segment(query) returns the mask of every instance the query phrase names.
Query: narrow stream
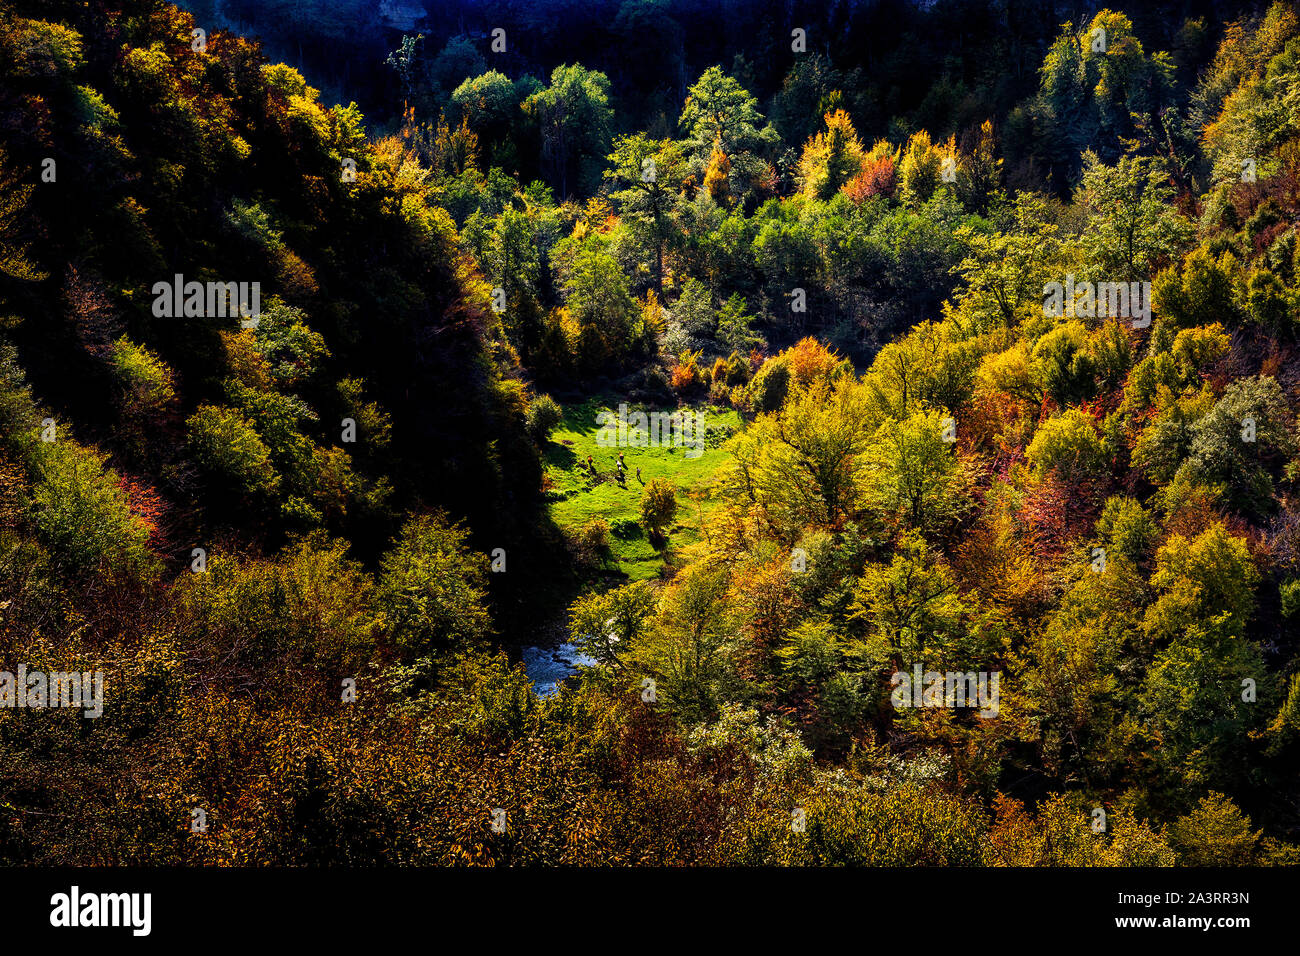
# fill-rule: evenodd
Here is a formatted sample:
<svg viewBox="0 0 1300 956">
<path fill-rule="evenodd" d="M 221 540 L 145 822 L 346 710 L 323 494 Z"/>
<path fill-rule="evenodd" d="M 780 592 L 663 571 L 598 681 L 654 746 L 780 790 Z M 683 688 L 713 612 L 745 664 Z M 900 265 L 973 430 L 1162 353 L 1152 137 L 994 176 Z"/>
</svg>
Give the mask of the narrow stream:
<svg viewBox="0 0 1300 956">
<path fill-rule="evenodd" d="M 535 691 L 541 698 L 555 694 L 561 681 L 577 673 L 579 667 L 589 666 L 595 663 L 594 659 L 584 654 L 574 646 L 566 643 L 555 646 L 532 646 L 523 648 L 522 657 L 525 671 L 533 683 Z"/>
</svg>

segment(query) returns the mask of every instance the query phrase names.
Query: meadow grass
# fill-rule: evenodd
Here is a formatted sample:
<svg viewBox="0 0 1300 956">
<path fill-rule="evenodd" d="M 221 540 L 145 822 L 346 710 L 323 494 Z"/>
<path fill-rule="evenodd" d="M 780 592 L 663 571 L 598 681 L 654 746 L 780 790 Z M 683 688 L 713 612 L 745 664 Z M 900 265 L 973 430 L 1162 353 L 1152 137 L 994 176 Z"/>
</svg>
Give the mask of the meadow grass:
<svg viewBox="0 0 1300 956">
<path fill-rule="evenodd" d="M 577 530 L 595 518 L 609 522 L 612 554 L 619 570 L 632 581 L 657 577 L 663 568 L 665 552 L 699 541 L 701 520 L 719 505 L 716 483 L 718 469 L 729 456 L 720 447 L 742 425 L 735 410 L 706 406 L 690 406 L 691 410 L 703 415 L 706 429 L 704 453 L 690 458 L 683 447 L 603 447 L 596 442 L 602 429 L 596 418 L 602 410 L 617 412 L 618 400 L 606 396 L 563 406 L 563 420 L 552 433 L 545 454 L 545 472 L 552 519 L 565 530 Z M 668 479 L 676 486 L 678 509 L 665 546 L 656 549 L 640 525 L 640 503 L 644 484 L 654 478 Z M 614 480 L 619 451 L 623 453 L 627 469 L 625 486 Z M 593 479 L 586 465 L 590 454 L 599 476 Z M 673 409 L 633 406 L 629 410 L 669 411 Z M 641 481 L 637 481 L 636 468 L 641 467 Z"/>
</svg>

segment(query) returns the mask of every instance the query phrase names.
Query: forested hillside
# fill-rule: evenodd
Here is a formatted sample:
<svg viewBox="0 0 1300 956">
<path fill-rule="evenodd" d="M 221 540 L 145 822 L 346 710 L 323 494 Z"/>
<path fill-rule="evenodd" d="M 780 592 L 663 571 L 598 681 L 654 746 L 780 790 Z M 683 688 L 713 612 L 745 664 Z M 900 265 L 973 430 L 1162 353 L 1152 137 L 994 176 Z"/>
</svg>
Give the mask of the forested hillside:
<svg viewBox="0 0 1300 956">
<path fill-rule="evenodd" d="M 0 861 L 47 864 L 1293 865 L 1300 861 L 1300 16 L 1289 2 L 1068 9 L 1040 3 L 682 4 L 427 4 L 409 29 L 348 3 L 0 2 L 0 672 L 104 672 L 103 716 L 0 698 Z M 560 640 L 582 654 L 574 675 L 540 697 L 519 653 Z"/>
</svg>

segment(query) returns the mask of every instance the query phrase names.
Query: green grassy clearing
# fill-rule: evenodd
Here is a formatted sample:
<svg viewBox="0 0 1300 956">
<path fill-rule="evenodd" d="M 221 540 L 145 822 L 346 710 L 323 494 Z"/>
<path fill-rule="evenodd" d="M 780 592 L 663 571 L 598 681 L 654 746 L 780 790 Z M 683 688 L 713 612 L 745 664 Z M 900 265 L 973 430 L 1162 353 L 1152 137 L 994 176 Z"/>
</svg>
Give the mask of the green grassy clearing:
<svg viewBox="0 0 1300 956">
<path fill-rule="evenodd" d="M 639 522 L 643 483 L 655 478 L 665 478 L 677 486 L 678 518 L 669 532 L 667 548 L 673 549 L 699 540 L 701 519 L 719 505 L 716 493 L 716 472 L 728 456 L 720 446 L 742 425 L 735 410 L 696 405 L 689 409 L 705 417 L 705 450 L 699 457 L 688 457 L 683 447 L 603 447 L 596 442 L 603 428 L 596 420 L 601 410 L 618 414 L 618 401 L 603 397 L 564 406 L 564 419 L 552 434 L 544 459 L 552 519 L 566 530 L 578 529 L 597 517 L 609 523 L 612 553 L 620 571 L 633 581 L 657 577 L 663 566 L 663 554 L 652 545 Z M 628 471 L 625 486 L 614 480 L 619 452 L 623 452 Z M 599 476 L 594 480 L 586 466 L 590 454 Z M 630 405 L 629 411 L 670 411 Z M 636 468 L 641 467 L 641 481 L 637 481 Z"/>
</svg>

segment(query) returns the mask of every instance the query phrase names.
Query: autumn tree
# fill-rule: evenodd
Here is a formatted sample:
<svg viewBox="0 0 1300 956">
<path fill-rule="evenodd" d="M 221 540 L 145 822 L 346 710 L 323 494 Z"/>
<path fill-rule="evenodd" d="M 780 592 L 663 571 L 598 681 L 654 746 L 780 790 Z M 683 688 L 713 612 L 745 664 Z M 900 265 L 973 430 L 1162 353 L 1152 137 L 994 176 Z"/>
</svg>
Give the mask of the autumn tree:
<svg viewBox="0 0 1300 956">
<path fill-rule="evenodd" d="M 805 145 L 799 161 L 799 175 L 805 195 L 822 200 L 829 199 L 847 183 L 862 172 L 864 164 L 864 151 L 847 113 L 841 110 L 825 115 L 826 129 L 809 139 Z"/>
<path fill-rule="evenodd" d="M 717 147 L 729 166 L 730 193 L 742 198 L 756 187 L 766 168 L 763 154 L 775 146 L 778 136 L 759 112 L 757 100 L 733 78 L 715 66 L 705 71 L 689 90 L 679 121 L 680 128 L 690 142 L 693 155 L 701 162 Z"/>
</svg>

